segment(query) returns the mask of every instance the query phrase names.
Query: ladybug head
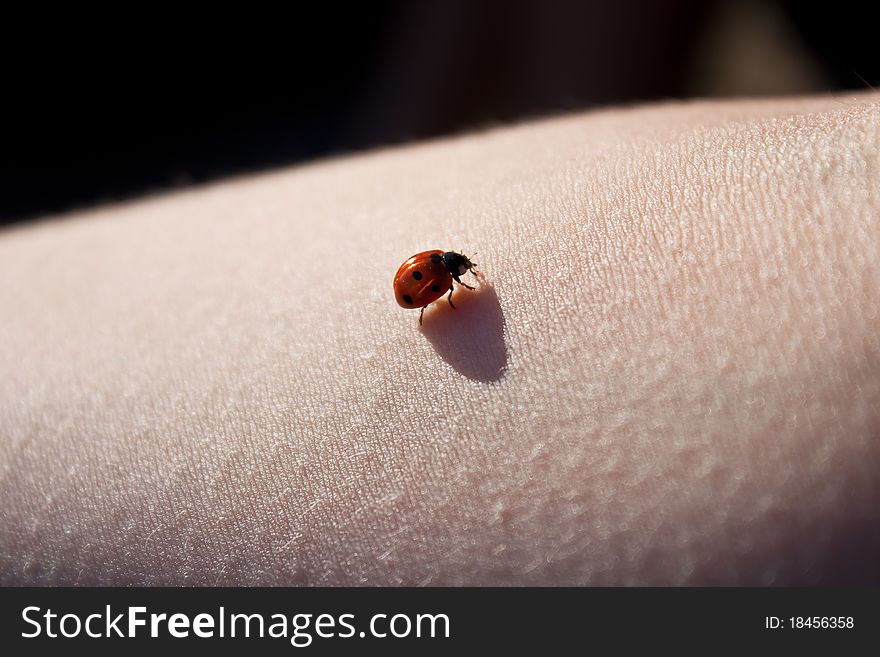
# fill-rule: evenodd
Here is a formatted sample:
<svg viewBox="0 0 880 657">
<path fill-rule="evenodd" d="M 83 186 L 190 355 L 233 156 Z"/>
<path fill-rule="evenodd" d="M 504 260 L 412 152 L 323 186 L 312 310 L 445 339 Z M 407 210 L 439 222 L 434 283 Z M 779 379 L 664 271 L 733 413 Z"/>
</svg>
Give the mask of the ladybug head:
<svg viewBox="0 0 880 657">
<path fill-rule="evenodd" d="M 443 254 L 442 258 L 445 266 L 453 277 L 457 277 L 462 275 L 476 266 L 469 258 L 459 253 L 450 251 Z"/>
</svg>

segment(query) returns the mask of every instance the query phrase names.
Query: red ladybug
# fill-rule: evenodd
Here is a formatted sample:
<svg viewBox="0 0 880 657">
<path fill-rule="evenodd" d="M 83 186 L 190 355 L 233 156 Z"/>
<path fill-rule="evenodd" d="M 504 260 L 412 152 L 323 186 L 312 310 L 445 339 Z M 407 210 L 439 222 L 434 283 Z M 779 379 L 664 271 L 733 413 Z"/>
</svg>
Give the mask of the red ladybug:
<svg viewBox="0 0 880 657">
<path fill-rule="evenodd" d="M 398 270 L 394 278 L 393 286 L 395 297 L 399 305 L 405 308 L 421 307 L 419 322 L 421 325 L 424 309 L 449 291 L 448 301 L 451 307 L 456 308 L 452 302 L 453 281 L 471 290 L 475 288 L 462 282 L 459 277 L 477 266 L 465 256 L 451 251 L 431 250 L 416 254 L 405 261 Z"/>
</svg>

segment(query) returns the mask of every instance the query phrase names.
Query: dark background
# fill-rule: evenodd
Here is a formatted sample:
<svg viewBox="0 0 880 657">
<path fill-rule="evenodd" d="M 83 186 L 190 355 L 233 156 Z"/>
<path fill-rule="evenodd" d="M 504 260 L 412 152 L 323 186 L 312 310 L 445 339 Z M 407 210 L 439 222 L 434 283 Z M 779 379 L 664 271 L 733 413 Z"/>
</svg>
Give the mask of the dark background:
<svg viewBox="0 0 880 657">
<path fill-rule="evenodd" d="M 299 161 L 599 105 L 688 97 L 832 92 L 843 89 L 863 89 L 880 81 L 876 22 L 863 4 L 847 1 L 816 4 L 784 0 L 536 1 L 403 1 L 288 3 L 280 13 L 223 13 L 214 5 L 199 15 L 151 5 L 115 13 L 107 8 L 88 16 L 78 8 L 64 15 L 48 7 L 37 9 L 42 15 L 5 15 L 0 42 L 0 181 L 0 224 L 12 222 Z"/>
</svg>

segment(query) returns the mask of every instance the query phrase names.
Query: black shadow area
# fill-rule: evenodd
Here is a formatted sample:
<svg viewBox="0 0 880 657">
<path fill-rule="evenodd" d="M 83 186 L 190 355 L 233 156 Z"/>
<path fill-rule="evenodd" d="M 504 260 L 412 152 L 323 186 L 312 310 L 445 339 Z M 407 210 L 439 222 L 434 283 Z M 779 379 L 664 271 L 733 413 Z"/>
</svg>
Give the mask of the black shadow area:
<svg viewBox="0 0 880 657">
<path fill-rule="evenodd" d="M 498 381 L 504 376 L 508 366 L 508 351 L 504 336 L 504 318 L 497 294 L 491 285 L 484 282 L 473 292 L 457 286 L 453 298 L 456 308 L 451 308 L 444 297 L 426 310 L 421 331 L 442 358 L 458 372 L 469 379 L 484 382 Z"/>
</svg>

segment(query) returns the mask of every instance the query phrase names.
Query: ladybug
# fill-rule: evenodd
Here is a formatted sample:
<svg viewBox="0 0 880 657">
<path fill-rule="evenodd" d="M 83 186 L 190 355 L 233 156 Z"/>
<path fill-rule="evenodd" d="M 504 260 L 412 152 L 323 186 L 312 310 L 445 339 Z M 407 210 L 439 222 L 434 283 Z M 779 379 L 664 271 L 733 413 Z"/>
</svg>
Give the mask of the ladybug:
<svg viewBox="0 0 880 657">
<path fill-rule="evenodd" d="M 452 303 L 453 281 L 471 290 L 475 288 L 461 281 L 459 277 L 476 267 L 466 256 L 452 251 L 430 250 L 411 256 L 400 266 L 394 278 L 393 285 L 394 294 L 399 305 L 405 308 L 422 308 L 418 319 L 421 326 L 424 309 L 449 291 L 448 300 L 453 310 L 456 306 Z"/>
</svg>

